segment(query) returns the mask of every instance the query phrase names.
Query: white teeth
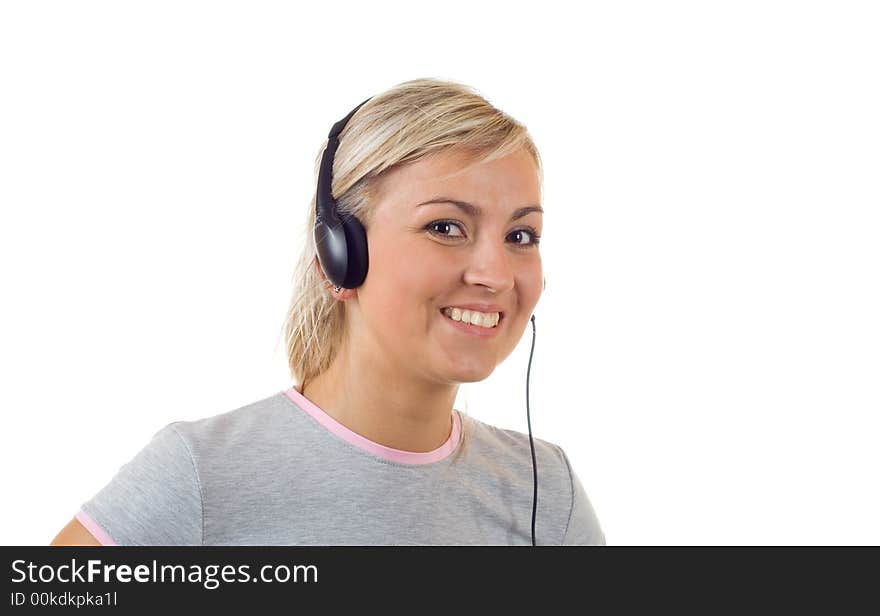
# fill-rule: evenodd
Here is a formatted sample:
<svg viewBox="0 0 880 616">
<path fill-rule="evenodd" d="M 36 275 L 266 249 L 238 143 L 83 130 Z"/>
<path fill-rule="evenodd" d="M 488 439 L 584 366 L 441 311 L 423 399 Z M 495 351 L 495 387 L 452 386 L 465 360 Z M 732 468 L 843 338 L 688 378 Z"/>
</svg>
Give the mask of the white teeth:
<svg viewBox="0 0 880 616">
<path fill-rule="evenodd" d="M 442 311 L 446 316 L 454 320 L 482 327 L 491 328 L 495 327 L 500 319 L 500 313 L 496 312 L 492 313 L 483 313 L 476 311 L 464 310 L 457 308 L 446 308 Z"/>
</svg>

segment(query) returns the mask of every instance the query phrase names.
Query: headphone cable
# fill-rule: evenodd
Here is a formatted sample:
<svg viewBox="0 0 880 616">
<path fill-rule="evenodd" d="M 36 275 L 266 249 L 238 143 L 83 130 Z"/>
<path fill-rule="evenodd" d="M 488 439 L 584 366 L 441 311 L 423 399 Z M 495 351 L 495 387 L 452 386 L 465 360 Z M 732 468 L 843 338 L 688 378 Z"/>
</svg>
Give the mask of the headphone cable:
<svg viewBox="0 0 880 616">
<path fill-rule="evenodd" d="M 529 433 L 529 439 L 532 459 L 533 477 L 533 505 L 532 510 L 531 533 L 532 546 L 536 546 L 535 533 L 536 506 L 537 504 L 537 480 L 536 457 L 531 428 L 529 408 L 529 378 L 531 365 L 535 342 L 535 318 L 533 314 L 530 319 L 532 325 L 533 333 L 532 342 L 527 371 L 526 396 L 527 414 L 527 418 Z"/>
</svg>

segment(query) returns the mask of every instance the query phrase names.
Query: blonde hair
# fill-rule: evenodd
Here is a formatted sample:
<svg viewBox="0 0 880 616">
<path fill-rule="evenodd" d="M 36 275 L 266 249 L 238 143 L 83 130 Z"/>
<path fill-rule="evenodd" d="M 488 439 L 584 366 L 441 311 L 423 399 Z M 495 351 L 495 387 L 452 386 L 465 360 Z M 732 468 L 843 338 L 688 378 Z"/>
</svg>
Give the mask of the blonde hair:
<svg viewBox="0 0 880 616">
<path fill-rule="evenodd" d="M 421 78 L 401 83 L 372 98 L 351 117 L 340 134 L 332 172 L 332 192 L 340 212 L 356 216 L 368 232 L 375 205 L 373 198 L 377 181 L 385 173 L 400 166 L 414 163 L 428 156 L 450 150 L 468 155 L 469 164 L 465 168 L 500 158 L 524 148 L 532 155 L 537 167 L 540 185 L 543 186 L 543 171 L 540 156 L 526 127 L 492 105 L 472 88 L 459 83 L 429 78 Z M 304 246 L 293 275 L 291 300 L 283 327 L 290 373 L 301 391 L 306 382 L 327 370 L 339 349 L 345 332 L 344 302 L 336 301 L 328 291 L 328 285 L 316 270 L 317 256 L 314 229 L 316 203 L 313 191 L 304 229 Z M 315 187 L 322 154 L 327 144 L 325 140 L 315 159 Z M 462 421 L 462 446 L 465 438 L 465 422 Z M 327 131 L 336 119 L 327 121 Z"/>
</svg>

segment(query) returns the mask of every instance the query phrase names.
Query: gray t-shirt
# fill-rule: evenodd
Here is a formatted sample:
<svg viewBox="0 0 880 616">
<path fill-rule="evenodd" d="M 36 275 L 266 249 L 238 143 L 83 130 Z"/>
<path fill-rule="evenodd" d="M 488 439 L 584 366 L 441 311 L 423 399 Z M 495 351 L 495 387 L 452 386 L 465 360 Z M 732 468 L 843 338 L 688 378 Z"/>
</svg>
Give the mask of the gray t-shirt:
<svg viewBox="0 0 880 616">
<path fill-rule="evenodd" d="M 168 424 L 94 496 L 83 504 L 76 516 L 104 545 L 531 545 L 533 478 L 528 435 L 492 426 L 453 410 L 449 438 L 445 444 L 431 452 L 408 452 L 385 447 L 351 431 L 292 388 L 232 411 L 193 421 L 179 421 Z M 605 538 L 582 485 L 561 447 L 534 437 L 538 476 L 538 494 L 535 532 L 537 545 L 604 545 Z"/>
</svg>

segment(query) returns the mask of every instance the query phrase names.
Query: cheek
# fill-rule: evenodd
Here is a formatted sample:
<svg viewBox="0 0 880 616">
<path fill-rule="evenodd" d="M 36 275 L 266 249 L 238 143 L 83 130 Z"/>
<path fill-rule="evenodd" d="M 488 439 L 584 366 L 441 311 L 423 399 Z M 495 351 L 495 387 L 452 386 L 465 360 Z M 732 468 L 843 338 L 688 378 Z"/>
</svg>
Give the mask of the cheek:
<svg viewBox="0 0 880 616">
<path fill-rule="evenodd" d="M 519 293 L 523 304 L 529 306 L 535 305 L 543 292 L 544 278 L 540 260 L 535 265 L 531 266 L 523 271 L 516 279 L 516 284 L 519 289 Z"/>
<path fill-rule="evenodd" d="M 436 256 L 410 246 L 399 244 L 394 247 L 384 246 L 370 252 L 370 263 L 367 279 L 361 290 L 363 309 L 374 317 L 390 319 L 402 326 L 406 324 L 416 324 L 423 320 L 428 308 L 438 301 L 434 299 L 448 287 L 442 263 L 438 261 Z"/>
</svg>

